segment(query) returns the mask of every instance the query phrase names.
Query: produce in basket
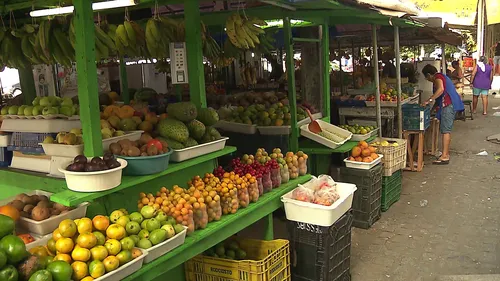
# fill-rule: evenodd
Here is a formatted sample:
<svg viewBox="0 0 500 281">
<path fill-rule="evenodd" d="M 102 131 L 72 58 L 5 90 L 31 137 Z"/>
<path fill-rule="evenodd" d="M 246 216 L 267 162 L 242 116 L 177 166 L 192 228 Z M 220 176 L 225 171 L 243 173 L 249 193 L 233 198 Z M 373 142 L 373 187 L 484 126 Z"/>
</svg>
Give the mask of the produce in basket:
<svg viewBox="0 0 500 281">
<path fill-rule="evenodd" d="M 127 156 L 130 157 L 151 156 L 160 155 L 168 152 L 168 144 L 165 140 L 161 139 L 156 139 L 152 138 L 149 134 L 145 133 L 141 135 L 140 139 L 136 141 L 132 141 L 125 139 L 109 144 L 109 151 L 115 155 Z"/>
<path fill-rule="evenodd" d="M 327 175 L 321 175 L 317 178 L 314 178 L 310 181 L 304 185 L 299 185 L 292 193 L 292 198 L 299 201 L 308 202 L 320 205 L 330 206 L 338 200 L 340 196 L 337 190 L 337 185 L 331 177 Z"/>
<path fill-rule="evenodd" d="M 73 163 L 67 166 L 66 170 L 76 172 L 90 172 L 103 171 L 116 168 L 122 165 L 117 161 L 112 153 L 108 152 L 104 154 L 103 158 L 99 157 L 94 157 L 89 162 L 87 158 L 83 155 L 79 155 L 74 158 Z"/>
<path fill-rule="evenodd" d="M 377 148 L 371 145 L 370 145 L 365 141 L 360 141 L 351 151 L 351 156 L 347 160 L 352 161 L 370 163 L 379 158 L 380 156 L 376 153 L 377 149 Z"/>
<path fill-rule="evenodd" d="M 292 197 L 293 199 L 305 202 L 313 202 L 313 201 L 315 197 L 315 192 L 314 190 L 303 186 L 304 185 L 299 185 L 292 193 Z"/>
<path fill-rule="evenodd" d="M 63 214 L 71 210 L 72 208 L 64 206 L 58 203 L 51 202 L 48 197 L 42 194 L 38 195 L 35 194 L 30 196 L 24 193 L 21 193 L 16 196 L 14 200 L 8 203 L 7 206 L 0 206 L 0 214 L 8 215 L 15 218 L 20 216 L 38 221 L 42 221 L 51 217 L 54 217 L 58 215 Z"/>
<path fill-rule="evenodd" d="M 247 253 L 242 249 L 237 241 L 230 239 L 220 243 L 204 252 L 204 255 L 212 257 L 219 258 L 234 260 L 243 260 L 247 257 Z"/>
</svg>

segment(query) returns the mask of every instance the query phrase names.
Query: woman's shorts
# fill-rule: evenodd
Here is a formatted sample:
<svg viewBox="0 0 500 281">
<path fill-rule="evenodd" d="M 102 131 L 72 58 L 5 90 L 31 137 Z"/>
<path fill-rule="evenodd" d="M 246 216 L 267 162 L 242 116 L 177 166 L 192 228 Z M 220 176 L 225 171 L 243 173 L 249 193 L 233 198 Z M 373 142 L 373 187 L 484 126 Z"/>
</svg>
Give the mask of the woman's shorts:
<svg viewBox="0 0 500 281">
<path fill-rule="evenodd" d="M 475 96 L 484 95 L 488 95 L 489 90 L 485 89 L 475 88 L 473 88 L 473 95 Z"/>
</svg>

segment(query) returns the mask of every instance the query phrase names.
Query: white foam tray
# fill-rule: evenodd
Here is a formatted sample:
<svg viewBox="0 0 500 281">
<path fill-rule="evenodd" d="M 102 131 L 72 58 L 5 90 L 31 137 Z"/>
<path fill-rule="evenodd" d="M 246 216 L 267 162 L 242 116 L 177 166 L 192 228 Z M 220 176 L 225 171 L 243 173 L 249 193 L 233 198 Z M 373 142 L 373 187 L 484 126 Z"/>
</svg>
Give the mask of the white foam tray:
<svg viewBox="0 0 500 281">
<path fill-rule="evenodd" d="M 258 129 L 260 134 L 265 135 L 289 135 L 291 131 L 291 126 L 257 126 L 257 130 Z"/>
<path fill-rule="evenodd" d="M 304 125 L 300 127 L 301 135 L 314 141 L 324 145 L 330 148 L 335 149 L 343 144 L 347 141 L 351 139 L 352 133 L 346 130 L 321 120 L 316 120 L 319 124 L 321 128 L 329 131 L 334 132 L 344 138 L 344 140 L 340 142 L 335 142 L 319 135 L 311 132 L 308 128 L 308 124 Z"/>
<path fill-rule="evenodd" d="M 223 130 L 230 132 L 233 132 L 245 134 L 254 134 L 258 131 L 255 125 L 251 125 L 240 123 L 232 122 L 221 120 L 214 125 L 215 128 Z"/>
<path fill-rule="evenodd" d="M 78 145 L 51 144 L 44 143 L 40 143 L 42 146 L 45 154 L 50 156 L 69 157 L 74 157 L 78 155 L 82 155 L 84 150 L 84 144 Z M 123 139 L 128 139 L 132 141 L 135 141 L 139 139 L 144 131 L 139 130 L 135 131 L 128 132 L 124 135 L 105 139 L 102 142 L 103 152 L 109 151 L 109 145 L 114 142 L 117 142 Z"/>
<path fill-rule="evenodd" d="M 187 227 L 183 225 L 184 229 L 184 230 L 171 238 L 165 241 L 146 250 L 148 253 L 147 257 L 144 259 L 144 263 L 148 263 L 169 252 L 184 243 L 187 231 Z"/>
<path fill-rule="evenodd" d="M 174 149 L 169 161 L 174 162 L 180 162 L 201 156 L 210 153 L 224 149 L 226 141 L 230 138 L 226 137 L 221 138 L 221 139 L 211 142 L 187 148 L 176 150 Z"/>
<path fill-rule="evenodd" d="M 79 204 L 76 208 L 65 213 L 42 221 L 37 221 L 27 218 L 21 217 L 18 222 L 18 225 L 25 230 L 31 233 L 37 234 L 42 236 L 51 233 L 58 227 L 59 223 L 65 219 L 75 219 L 84 217 L 86 215 L 86 211 L 89 204 L 87 201 L 83 203 Z M 27 195 L 44 195 L 50 198 L 52 193 L 39 190 L 35 190 L 30 192 L 26 192 Z M 10 202 L 15 199 L 15 196 L 0 201 L 0 205 L 4 205 Z"/>
<path fill-rule="evenodd" d="M 80 116 L 78 115 L 67 116 L 63 114 L 53 114 L 49 115 L 36 115 L 32 116 L 18 115 L 4 115 L 4 119 L 32 119 L 30 120 L 37 119 L 43 119 L 47 120 L 56 119 L 77 120 L 80 120 Z"/>
<path fill-rule="evenodd" d="M 30 250 L 33 248 L 40 246 L 46 246 L 48 241 L 52 238 L 52 234 L 49 234 L 44 236 L 39 239 L 36 239 L 35 237 L 35 241 L 31 243 L 27 244 L 26 245 L 26 250 Z"/>
<path fill-rule="evenodd" d="M 51 119 L 45 120 L 47 119 L 4 119 L 2 123 L 1 130 L 8 132 L 20 132 L 43 133 L 57 133 L 63 131 L 69 131 L 74 128 L 81 128 L 81 124 L 80 120 Z"/>
<path fill-rule="evenodd" d="M 378 158 L 369 163 L 353 161 L 347 159 L 349 158 L 344 159 L 344 160 L 346 167 L 351 168 L 357 169 L 368 170 L 380 163 L 383 157 L 383 155 L 382 154 L 378 154 L 379 156 Z"/>
<path fill-rule="evenodd" d="M 103 171 L 91 172 L 77 172 L 67 171 L 66 168 L 72 161 L 72 160 L 62 164 L 62 165 L 58 170 L 65 175 L 66 182 L 68 189 L 79 192 L 95 192 L 109 190 L 115 188 L 121 184 L 122 173 L 123 169 L 127 166 L 127 161 L 118 157 L 117 160 L 120 164 L 120 167 Z"/>
<path fill-rule="evenodd" d="M 0 135 L 0 147 L 5 147 L 9 146 L 11 139 L 11 134 L 7 134 L 5 135 Z"/>
<path fill-rule="evenodd" d="M 353 193 L 358 189 L 355 184 L 336 182 L 338 191 L 340 198 L 335 203 L 330 206 L 325 206 L 307 202 L 299 201 L 292 198 L 293 190 L 282 196 L 281 200 L 284 204 L 285 211 L 287 219 L 293 221 L 322 226 L 331 226 L 352 207 Z M 311 181 L 316 180 L 314 177 Z M 306 183 L 305 186 L 309 183 Z"/>
</svg>

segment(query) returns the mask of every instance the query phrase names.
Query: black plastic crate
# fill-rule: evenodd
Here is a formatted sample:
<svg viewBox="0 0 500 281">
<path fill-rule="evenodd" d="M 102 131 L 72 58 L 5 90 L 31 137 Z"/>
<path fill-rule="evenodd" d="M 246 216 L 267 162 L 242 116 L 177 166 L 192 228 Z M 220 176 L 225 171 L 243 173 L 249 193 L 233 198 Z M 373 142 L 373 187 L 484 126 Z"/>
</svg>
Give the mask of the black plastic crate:
<svg viewBox="0 0 500 281">
<path fill-rule="evenodd" d="M 381 216 L 382 177 L 383 169 L 382 164 L 380 164 L 368 170 L 364 170 L 342 167 L 340 171 L 340 176 L 341 182 L 351 183 L 356 185 L 357 189 L 354 195 L 352 207 L 353 217 L 353 226 L 356 227 L 366 229 L 370 228 Z"/>
<path fill-rule="evenodd" d="M 287 225 L 290 238 L 291 267 L 292 273 L 292 281 L 350 281 L 351 230 L 353 217 L 350 210 L 330 227 L 326 227 L 296 222 L 289 222 Z"/>
</svg>

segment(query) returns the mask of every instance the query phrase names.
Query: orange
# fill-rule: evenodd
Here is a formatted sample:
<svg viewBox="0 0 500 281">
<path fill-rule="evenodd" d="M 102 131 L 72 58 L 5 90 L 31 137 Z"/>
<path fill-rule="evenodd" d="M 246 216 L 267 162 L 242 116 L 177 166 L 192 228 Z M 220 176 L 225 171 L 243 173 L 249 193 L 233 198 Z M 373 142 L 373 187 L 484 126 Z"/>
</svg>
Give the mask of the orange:
<svg viewBox="0 0 500 281">
<path fill-rule="evenodd" d="M 352 156 L 351 156 L 347 159 L 350 161 L 355 161 L 355 158 Z"/>
<path fill-rule="evenodd" d="M 352 157 L 357 157 L 361 155 L 361 151 L 362 151 L 360 147 L 354 147 L 351 152 Z"/>
<path fill-rule="evenodd" d="M 71 263 L 72 261 L 71 256 L 67 254 L 57 254 L 54 258 L 53 260 L 56 261 L 58 260 L 68 262 L 66 263 Z"/>
<path fill-rule="evenodd" d="M 110 223 L 108 218 L 104 216 L 100 215 L 96 216 L 92 219 L 93 227 L 97 230 L 101 231 L 105 231 L 106 230 Z"/>
<path fill-rule="evenodd" d="M 375 153 L 373 153 L 369 156 L 373 159 L 377 159 L 379 156 Z"/>
<path fill-rule="evenodd" d="M 370 156 L 371 154 L 370 150 L 368 149 L 363 149 L 361 155 L 364 157 Z"/>
<path fill-rule="evenodd" d="M 73 274 L 72 276 L 73 280 L 77 280 L 75 281 L 81 280 L 87 276 L 88 274 L 88 267 L 86 263 L 80 261 L 76 261 L 72 263 L 71 266 L 73 269 Z"/>
<path fill-rule="evenodd" d="M 60 223 L 58 228 L 61 236 L 63 237 L 70 238 L 74 236 L 77 232 L 77 226 L 73 220 L 69 219 L 65 219 Z"/>
<path fill-rule="evenodd" d="M 91 233 L 93 230 L 93 221 L 88 218 L 85 217 L 80 219 L 76 223 L 78 231 L 78 233 L 83 234 L 87 233 Z"/>
<path fill-rule="evenodd" d="M 20 214 L 19 212 L 14 206 L 10 205 L 5 205 L 0 207 L 0 214 L 11 217 L 14 221 L 16 221 L 20 218 Z"/>
<path fill-rule="evenodd" d="M 368 148 L 369 145 L 368 144 L 366 141 L 361 141 L 358 143 L 358 147 L 359 146 L 363 148 Z"/>
<path fill-rule="evenodd" d="M 368 147 L 371 153 L 375 153 L 376 152 L 376 148 L 372 146 L 370 146 Z"/>
<path fill-rule="evenodd" d="M 97 237 L 92 233 L 87 233 L 83 234 L 80 234 L 76 240 L 77 245 L 83 248 L 90 249 L 94 247 L 97 243 Z"/>
<path fill-rule="evenodd" d="M 72 251 L 71 255 L 72 259 L 76 261 L 79 261 L 86 262 L 91 258 L 91 254 L 90 250 L 83 248 L 76 248 Z"/>
<path fill-rule="evenodd" d="M 62 238 L 58 240 L 57 239 L 55 246 L 56 249 L 58 253 L 68 254 L 69 253 L 73 250 L 74 246 L 74 243 L 72 239 L 70 238 Z"/>
<path fill-rule="evenodd" d="M 54 230 L 52 234 L 52 238 L 55 242 L 56 241 L 61 238 L 62 238 L 62 237 L 58 228 Z"/>
<path fill-rule="evenodd" d="M 363 161 L 361 157 L 359 156 L 354 159 L 356 160 L 354 161 L 361 162 Z"/>
<path fill-rule="evenodd" d="M 365 157 L 363 160 L 363 162 L 368 163 L 372 162 L 374 160 L 370 157 Z"/>
</svg>

